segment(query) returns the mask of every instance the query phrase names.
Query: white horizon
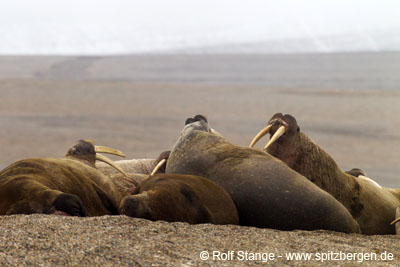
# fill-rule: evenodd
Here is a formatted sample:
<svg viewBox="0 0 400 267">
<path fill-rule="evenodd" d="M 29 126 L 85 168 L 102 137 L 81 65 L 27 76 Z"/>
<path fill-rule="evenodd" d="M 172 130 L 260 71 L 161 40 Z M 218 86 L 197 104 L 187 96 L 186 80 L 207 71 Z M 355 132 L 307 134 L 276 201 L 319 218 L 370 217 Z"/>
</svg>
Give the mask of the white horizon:
<svg viewBox="0 0 400 267">
<path fill-rule="evenodd" d="M 108 0 L 65 1 L 39 0 L 32 1 L 24 0 L 16 0 L 2 5 L 0 12 L 0 54 L 80 54 L 84 55 L 165 52 L 185 49 L 223 45 L 254 43 L 299 39 L 311 40 L 312 44 L 307 49 L 317 52 L 334 52 L 348 49 L 378 51 L 384 49 L 400 49 L 400 1 L 390 0 L 340 0 L 332 1 L 304 0 L 300 1 L 280 0 L 257 0 L 247 1 L 221 0 L 217 1 L 207 0 L 198 1 L 182 0 L 157 1 L 153 0 Z M 348 39 L 331 45 L 323 39 L 342 35 L 355 35 L 356 45 L 348 45 Z M 382 40 L 375 40 L 374 34 L 386 32 L 390 35 L 395 35 L 394 39 L 386 41 L 385 46 L 381 44 Z"/>
</svg>

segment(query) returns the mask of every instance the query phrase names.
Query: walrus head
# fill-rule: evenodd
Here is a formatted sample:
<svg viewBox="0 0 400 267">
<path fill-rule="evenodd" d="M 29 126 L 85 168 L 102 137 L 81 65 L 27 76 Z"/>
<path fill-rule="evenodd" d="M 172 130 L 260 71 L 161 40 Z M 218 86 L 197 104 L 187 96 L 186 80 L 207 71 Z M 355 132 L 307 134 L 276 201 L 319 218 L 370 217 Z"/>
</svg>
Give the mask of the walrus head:
<svg viewBox="0 0 400 267">
<path fill-rule="evenodd" d="M 95 168 L 95 161 L 97 160 L 102 161 L 108 164 L 116 169 L 124 175 L 127 176 L 125 172 L 110 159 L 103 155 L 98 153 L 106 153 L 115 155 L 125 157 L 125 154 L 118 150 L 104 146 L 100 146 L 94 145 L 92 141 L 88 140 L 80 140 L 69 149 L 65 157 L 82 162 L 90 166 Z"/>
<path fill-rule="evenodd" d="M 268 122 L 266 127 L 259 132 L 254 138 L 251 143 L 249 147 L 251 148 L 265 135 L 269 133 L 271 137 L 267 144 L 265 146 L 263 150 L 276 157 L 280 159 L 293 168 L 292 165 L 298 156 L 298 146 L 300 135 L 300 128 L 295 118 L 289 114 L 275 113 Z"/>
<path fill-rule="evenodd" d="M 161 173 L 165 173 L 166 165 L 167 165 L 167 161 L 171 152 L 172 151 L 165 151 L 161 153 L 157 159 L 157 164 L 152 171 L 150 175 L 151 176 L 158 172 Z"/>
<path fill-rule="evenodd" d="M 358 168 L 354 168 L 348 171 L 345 171 L 345 173 L 349 174 L 355 177 L 364 176 L 366 176 L 366 173 L 362 170 Z"/>
<path fill-rule="evenodd" d="M 188 130 L 199 130 L 211 133 L 221 137 L 223 137 L 221 134 L 212 128 L 210 126 L 206 117 L 207 116 L 202 115 L 198 114 L 200 115 L 197 115 L 192 118 L 187 118 L 185 122 L 185 126 L 181 133 L 181 136 L 185 134 Z"/>
<path fill-rule="evenodd" d="M 287 142 L 294 138 L 300 131 L 300 128 L 297 123 L 296 119 L 292 116 L 288 114 L 276 113 L 269 121 L 266 127 L 259 132 L 254 138 L 251 143 L 249 147 L 252 148 L 262 137 L 268 133 L 272 136 L 270 140 L 264 148 L 265 151 L 270 146 L 275 142 Z"/>
</svg>

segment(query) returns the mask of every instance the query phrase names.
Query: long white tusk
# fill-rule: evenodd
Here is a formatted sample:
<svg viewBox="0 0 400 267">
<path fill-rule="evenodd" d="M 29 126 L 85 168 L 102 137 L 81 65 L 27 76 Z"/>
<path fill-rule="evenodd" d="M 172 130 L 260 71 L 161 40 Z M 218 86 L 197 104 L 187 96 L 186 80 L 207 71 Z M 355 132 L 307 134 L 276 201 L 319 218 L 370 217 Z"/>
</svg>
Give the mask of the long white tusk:
<svg viewBox="0 0 400 267">
<path fill-rule="evenodd" d="M 154 175 L 166 161 L 166 159 L 162 159 L 155 167 L 151 173 L 150 176 Z"/>
<path fill-rule="evenodd" d="M 392 225 L 400 221 L 400 218 L 398 218 L 396 219 L 390 223 Z"/>
<path fill-rule="evenodd" d="M 264 150 L 265 150 L 281 136 L 285 133 L 285 127 L 283 126 L 281 126 L 275 133 L 271 138 L 264 148 Z"/>
<path fill-rule="evenodd" d="M 98 153 L 106 153 L 116 155 L 121 157 L 125 157 L 125 154 L 122 152 L 116 149 L 111 148 L 103 146 L 99 146 L 95 145 L 95 152 Z"/>
<path fill-rule="evenodd" d="M 259 132 L 254 138 L 251 142 L 249 146 L 251 148 L 265 135 L 269 132 L 272 126 L 271 124 L 269 125 L 268 125 Z"/>
<path fill-rule="evenodd" d="M 96 159 L 104 162 L 108 164 L 116 169 L 120 172 L 126 177 L 128 176 L 122 168 L 118 166 L 110 159 L 103 155 L 96 153 Z"/>
</svg>

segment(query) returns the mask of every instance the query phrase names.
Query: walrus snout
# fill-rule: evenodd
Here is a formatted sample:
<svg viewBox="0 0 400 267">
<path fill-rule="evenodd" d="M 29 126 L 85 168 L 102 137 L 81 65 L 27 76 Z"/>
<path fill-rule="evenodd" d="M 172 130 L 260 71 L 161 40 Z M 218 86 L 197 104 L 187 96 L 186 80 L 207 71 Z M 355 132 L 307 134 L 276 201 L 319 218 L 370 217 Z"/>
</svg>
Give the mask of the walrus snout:
<svg viewBox="0 0 400 267">
<path fill-rule="evenodd" d="M 127 196 L 122 200 L 120 208 L 120 214 L 125 215 L 132 217 L 139 218 L 147 219 L 151 219 L 151 217 L 150 213 L 148 209 L 144 203 L 143 194 L 136 194 L 138 195 L 133 195 Z M 143 193 L 147 194 L 147 191 Z"/>
<path fill-rule="evenodd" d="M 223 137 L 220 133 L 212 128 L 211 127 L 209 124 L 207 119 L 206 116 L 202 115 L 197 115 L 192 118 L 187 118 L 185 122 L 185 126 L 181 133 L 182 136 L 187 130 L 189 128 L 196 130 L 204 131 L 207 132 L 211 133 L 220 137 Z"/>
<path fill-rule="evenodd" d="M 271 137 L 269 141 L 262 150 L 267 150 L 269 146 L 270 146 L 280 138 L 280 137 L 289 135 L 300 131 L 300 129 L 295 118 L 289 114 L 277 113 L 268 121 L 267 126 L 258 133 L 253 139 L 249 147 L 251 148 L 264 136 L 269 133 Z"/>
<path fill-rule="evenodd" d="M 210 132 L 210 128 L 207 120 L 205 116 L 201 115 L 197 115 L 192 118 L 187 118 L 185 122 L 185 126 L 183 130 L 183 132 L 188 128 L 192 128 L 195 130 L 199 130 L 203 131 Z"/>
</svg>

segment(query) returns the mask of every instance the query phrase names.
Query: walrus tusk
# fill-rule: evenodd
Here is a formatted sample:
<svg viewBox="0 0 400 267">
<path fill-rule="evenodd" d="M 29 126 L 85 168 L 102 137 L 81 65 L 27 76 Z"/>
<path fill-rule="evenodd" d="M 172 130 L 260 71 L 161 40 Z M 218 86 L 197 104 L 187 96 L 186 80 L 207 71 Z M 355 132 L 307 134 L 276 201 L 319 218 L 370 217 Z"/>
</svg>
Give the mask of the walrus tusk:
<svg viewBox="0 0 400 267">
<path fill-rule="evenodd" d="M 392 225 L 400 221 L 400 218 L 398 218 L 396 219 L 389 224 Z"/>
<path fill-rule="evenodd" d="M 118 166 L 110 159 L 103 155 L 96 153 L 96 159 L 104 162 L 108 164 L 116 169 L 120 172 L 126 177 L 128 176 L 122 168 Z"/>
<path fill-rule="evenodd" d="M 271 138 L 264 148 L 264 150 L 265 150 L 281 136 L 285 133 L 285 127 L 283 126 L 281 126 L 275 133 Z"/>
<path fill-rule="evenodd" d="M 260 139 L 269 132 L 272 126 L 273 125 L 269 124 L 258 133 L 251 142 L 249 146 L 250 148 L 254 148 L 253 147 L 259 140 Z"/>
<path fill-rule="evenodd" d="M 125 154 L 122 152 L 116 149 L 111 148 L 103 146 L 99 146 L 95 145 L 95 152 L 98 153 L 106 153 L 116 155 L 121 157 L 125 157 Z"/>
<path fill-rule="evenodd" d="M 154 175 L 166 161 L 166 159 L 162 159 L 155 167 L 151 173 L 150 176 Z"/>
</svg>

